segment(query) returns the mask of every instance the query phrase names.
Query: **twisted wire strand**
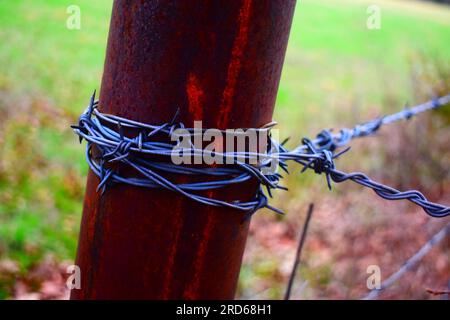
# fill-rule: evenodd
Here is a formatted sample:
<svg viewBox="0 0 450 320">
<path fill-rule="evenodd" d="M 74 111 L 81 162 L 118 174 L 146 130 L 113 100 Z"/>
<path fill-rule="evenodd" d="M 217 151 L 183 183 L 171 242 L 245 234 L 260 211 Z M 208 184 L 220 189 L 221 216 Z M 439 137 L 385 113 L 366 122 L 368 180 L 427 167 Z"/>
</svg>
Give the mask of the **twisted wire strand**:
<svg viewBox="0 0 450 320">
<path fill-rule="evenodd" d="M 320 147 L 320 149 L 334 150 L 339 147 L 345 146 L 353 139 L 371 135 L 378 131 L 381 127 L 401 121 L 410 119 L 413 117 L 430 110 L 437 109 L 443 106 L 450 104 L 450 94 L 444 95 L 446 96 L 439 97 L 413 107 L 406 107 L 401 111 L 374 119 L 370 121 L 357 125 L 352 128 L 343 128 L 337 133 L 332 133 L 331 130 L 324 130 L 318 134 L 317 138 L 311 142 L 315 145 Z M 305 150 L 307 146 L 301 145 L 296 150 L 298 151 Z"/>
<path fill-rule="evenodd" d="M 379 294 L 399 280 L 405 273 L 413 268 L 416 264 L 420 262 L 425 255 L 436 245 L 442 241 L 450 232 L 450 222 L 441 229 L 428 241 L 412 256 L 394 273 L 387 279 L 381 283 L 380 288 L 370 291 L 370 293 L 363 297 L 362 300 L 372 300 L 378 298 Z"/>
<path fill-rule="evenodd" d="M 195 167 L 188 165 L 176 165 L 169 159 L 178 145 L 176 141 L 167 142 L 154 140 L 157 135 L 170 138 L 176 129 L 183 129 L 191 136 L 204 133 L 195 128 L 187 128 L 181 123 L 176 121 L 177 115 L 169 122 L 158 125 L 146 124 L 113 115 L 100 113 L 94 91 L 88 106 L 79 118 L 78 124 L 72 127 L 82 143 L 83 138 L 87 141 L 86 152 L 87 163 L 100 180 L 97 190 L 105 192 L 107 186 L 119 183 L 151 188 L 163 188 L 183 195 L 195 201 L 208 205 L 232 208 L 246 212 L 251 215 L 258 210 L 265 207 L 279 214 L 284 212 L 268 204 L 268 196 L 272 198 L 272 191 L 276 189 L 288 190 L 279 183 L 283 177 L 280 173 L 273 171 L 264 174 L 264 169 L 271 168 L 274 163 L 286 173 L 289 173 L 287 162 L 294 161 L 304 166 L 303 170 L 312 169 L 318 174 L 324 173 L 330 190 L 332 181 L 338 183 L 349 180 L 372 189 L 381 197 L 388 200 L 406 199 L 422 207 L 428 215 L 435 217 L 443 217 L 450 214 L 450 207 L 428 201 L 424 195 L 415 190 L 401 191 L 374 181 L 361 172 L 345 173 L 335 168 L 334 160 L 349 150 L 334 153 L 336 149 L 349 143 L 352 139 L 369 135 L 377 131 L 381 126 L 410 118 L 423 112 L 443 106 L 450 102 L 450 94 L 411 108 L 358 125 L 351 129 L 342 129 L 337 135 L 328 130 L 322 130 L 314 141 L 304 138 L 301 145 L 291 151 L 284 148 L 284 142 L 280 144 L 270 136 L 270 129 L 275 125 L 274 121 L 254 131 L 268 133 L 268 149 L 260 152 L 220 152 L 197 148 L 191 144 L 190 148 L 178 149 L 185 156 L 199 157 L 206 155 L 219 157 L 232 160 L 232 164 L 225 167 Z M 246 182 L 256 178 L 259 184 L 258 190 L 252 199 L 245 201 L 240 200 L 228 201 L 202 196 L 201 191 L 223 188 L 227 186 Z M 170 180 L 166 174 L 215 177 L 198 182 L 177 183 Z M 121 163 L 135 170 L 138 176 L 123 176 L 110 164 Z M 131 129 L 138 132 L 135 137 L 128 137 L 123 133 L 123 129 Z M 257 164 L 248 164 L 248 160 L 257 160 Z M 160 157 L 155 161 L 152 156 Z M 97 151 L 93 150 L 94 145 Z"/>
</svg>

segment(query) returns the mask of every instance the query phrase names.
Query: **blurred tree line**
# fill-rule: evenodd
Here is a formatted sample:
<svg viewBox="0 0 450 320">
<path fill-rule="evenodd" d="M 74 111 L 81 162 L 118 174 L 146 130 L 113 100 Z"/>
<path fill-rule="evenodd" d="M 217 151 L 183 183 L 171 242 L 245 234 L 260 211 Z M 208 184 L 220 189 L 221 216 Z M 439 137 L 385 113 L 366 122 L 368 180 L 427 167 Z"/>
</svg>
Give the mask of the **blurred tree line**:
<svg viewBox="0 0 450 320">
<path fill-rule="evenodd" d="M 444 4 L 450 4 L 450 0 L 424 0 L 426 1 L 430 1 L 439 3 Z"/>
</svg>

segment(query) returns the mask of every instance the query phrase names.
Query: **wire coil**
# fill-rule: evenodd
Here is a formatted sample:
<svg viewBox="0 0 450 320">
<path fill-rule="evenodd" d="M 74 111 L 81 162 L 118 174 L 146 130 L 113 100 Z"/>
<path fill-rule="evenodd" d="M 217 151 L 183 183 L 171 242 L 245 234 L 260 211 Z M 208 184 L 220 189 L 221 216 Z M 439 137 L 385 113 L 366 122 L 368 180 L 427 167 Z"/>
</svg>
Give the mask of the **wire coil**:
<svg viewBox="0 0 450 320">
<path fill-rule="evenodd" d="M 273 123 L 258 129 L 251 129 L 259 132 L 263 131 L 268 133 L 268 149 L 255 152 L 214 152 L 192 146 L 181 150 L 189 156 L 201 156 L 208 154 L 233 160 L 232 164 L 227 166 L 201 167 L 174 164 L 170 158 L 177 143 L 154 138 L 163 136 L 169 139 L 176 130 L 181 128 L 186 130 L 191 134 L 197 134 L 193 128 L 185 128 L 183 124 L 176 121 L 176 116 L 169 122 L 159 125 L 151 125 L 100 112 L 93 92 L 89 105 L 79 118 L 78 124 L 72 127 L 82 143 L 83 138 L 87 141 L 86 158 L 91 169 L 101 179 L 97 189 L 103 193 L 107 187 L 119 183 L 148 188 L 163 188 L 183 195 L 195 201 L 208 205 L 232 208 L 246 212 L 251 215 L 261 208 L 267 208 L 279 214 L 284 213 L 269 204 L 268 197 L 272 197 L 272 191 L 276 189 L 288 190 L 279 183 L 284 176 L 275 171 L 264 174 L 264 170 L 272 166 L 274 161 L 285 173 L 289 173 L 287 162 L 292 160 L 304 166 L 303 170 L 312 169 L 318 174 L 325 174 L 328 186 L 331 190 L 331 181 L 338 183 L 349 180 L 372 189 L 379 196 L 388 200 L 408 200 L 422 207 L 428 215 L 435 217 L 443 217 L 450 214 L 450 207 L 428 201 L 426 197 L 418 191 L 412 190 L 403 192 L 372 180 L 363 173 L 345 173 L 335 168 L 334 160 L 349 150 L 348 148 L 335 154 L 336 149 L 349 143 L 352 139 L 369 135 L 379 130 L 384 125 L 407 119 L 423 112 L 443 106 L 450 102 L 450 94 L 411 108 L 358 125 L 351 129 L 342 129 L 339 133 L 335 134 L 328 130 L 322 130 L 314 140 L 304 138 L 301 145 L 292 150 L 287 150 L 283 144 L 272 139 L 270 133 Z M 243 183 L 255 179 L 259 185 L 253 198 L 247 201 L 237 200 L 229 201 L 208 197 L 200 193 L 214 189 L 219 190 L 227 186 Z M 177 183 L 168 178 L 169 174 L 203 177 L 202 181 L 185 183 Z M 113 163 L 121 163 L 138 173 L 134 176 L 124 176 L 114 167 Z M 133 137 L 129 137 L 124 134 L 125 129 L 138 133 Z M 263 159 L 254 165 L 247 162 L 252 159 Z"/>
</svg>

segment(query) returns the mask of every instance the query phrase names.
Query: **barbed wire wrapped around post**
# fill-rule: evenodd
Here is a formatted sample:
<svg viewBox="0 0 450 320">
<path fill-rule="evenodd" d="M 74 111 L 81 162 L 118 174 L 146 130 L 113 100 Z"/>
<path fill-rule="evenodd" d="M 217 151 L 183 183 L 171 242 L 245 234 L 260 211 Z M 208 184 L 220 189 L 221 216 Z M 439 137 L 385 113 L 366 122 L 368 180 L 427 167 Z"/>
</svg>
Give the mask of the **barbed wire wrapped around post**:
<svg viewBox="0 0 450 320">
<path fill-rule="evenodd" d="M 181 150 L 186 156 L 196 156 L 210 155 L 221 158 L 232 159 L 232 163 L 227 162 L 227 166 L 202 167 L 174 164 L 170 158 L 178 143 L 169 139 L 177 129 L 184 129 L 190 134 L 197 134 L 193 128 L 187 128 L 181 123 L 176 121 L 176 116 L 169 122 L 159 125 L 146 124 L 113 115 L 101 113 L 97 108 L 99 103 L 95 98 L 95 91 L 89 105 L 79 118 L 78 124 L 72 127 L 79 138 L 87 140 L 86 153 L 87 161 L 91 169 L 101 179 L 97 189 L 105 193 L 106 187 L 119 183 L 148 188 L 163 188 L 183 195 L 193 200 L 207 205 L 228 207 L 247 212 L 249 216 L 262 208 L 267 208 L 279 214 L 284 213 L 269 204 L 268 197 L 272 197 L 272 191 L 278 189 L 288 190 L 279 183 L 284 176 L 275 171 L 263 173 L 268 168 L 272 167 L 275 162 L 285 173 L 289 173 L 287 162 L 292 161 L 299 163 L 304 167 L 303 171 L 311 169 L 319 174 L 324 173 L 326 177 L 328 186 L 331 190 L 331 181 L 338 183 L 350 180 L 371 189 L 382 198 L 389 200 L 397 200 L 404 199 L 422 207 L 428 215 L 435 217 L 443 217 L 450 214 L 450 207 L 431 202 L 421 193 L 415 190 L 401 191 L 372 180 L 362 172 L 345 173 L 335 168 L 334 160 L 349 150 L 348 148 L 335 154 L 336 149 L 345 145 L 352 139 L 372 134 L 384 125 L 407 119 L 421 113 L 450 103 L 450 94 L 411 108 L 358 125 L 351 129 L 343 129 L 337 134 L 325 129 L 313 140 L 304 138 L 301 145 L 292 150 L 285 149 L 284 143 L 278 143 L 269 135 L 274 123 L 251 130 L 268 132 L 268 150 L 237 152 L 218 152 L 192 146 Z M 200 192 L 246 182 L 252 180 L 258 180 L 259 186 L 253 198 L 247 201 L 238 200 L 230 201 L 212 198 L 201 194 Z M 177 183 L 168 178 L 170 174 L 205 177 L 204 181 Z M 136 171 L 137 176 L 124 176 L 111 164 L 122 163 Z M 136 132 L 135 137 L 129 137 L 123 133 L 125 129 Z M 162 135 L 169 141 L 154 138 Z M 248 160 L 258 160 L 256 164 L 249 164 Z"/>
</svg>

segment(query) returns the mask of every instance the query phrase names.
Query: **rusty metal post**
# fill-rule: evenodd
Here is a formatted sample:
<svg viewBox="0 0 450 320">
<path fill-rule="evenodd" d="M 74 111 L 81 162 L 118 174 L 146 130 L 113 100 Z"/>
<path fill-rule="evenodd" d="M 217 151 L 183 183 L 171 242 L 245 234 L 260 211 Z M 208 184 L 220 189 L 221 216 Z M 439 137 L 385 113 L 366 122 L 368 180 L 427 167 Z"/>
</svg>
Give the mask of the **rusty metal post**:
<svg viewBox="0 0 450 320">
<path fill-rule="evenodd" d="M 113 7 L 100 99 L 101 111 L 144 122 L 158 124 L 170 120 L 178 107 L 182 110 L 179 119 L 187 125 L 192 125 L 194 120 L 203 120 L 203 127 L 223 128 L 257 127 L 271 120 L 295 4 L 295 0 L 206 0 L 186 1 L 182 0 L 136 1 L 115 0 Z M 71 299 L 230 299 L 234 296 L 248 230 L 248 222 L 241 224 L 243 214 L 233 210 L 202 205 L 168 191 L 116 185 L 108 189 L 102 197 L 96 191 L 98 179 L 91 171 L 88 177 L 76 264 L 81 268 L 81 289 L 72 290 Z M 222 192 L 227 198 L 248 200 L 254 194 L 255 185 L 228 188 Z"/>
</svg>

